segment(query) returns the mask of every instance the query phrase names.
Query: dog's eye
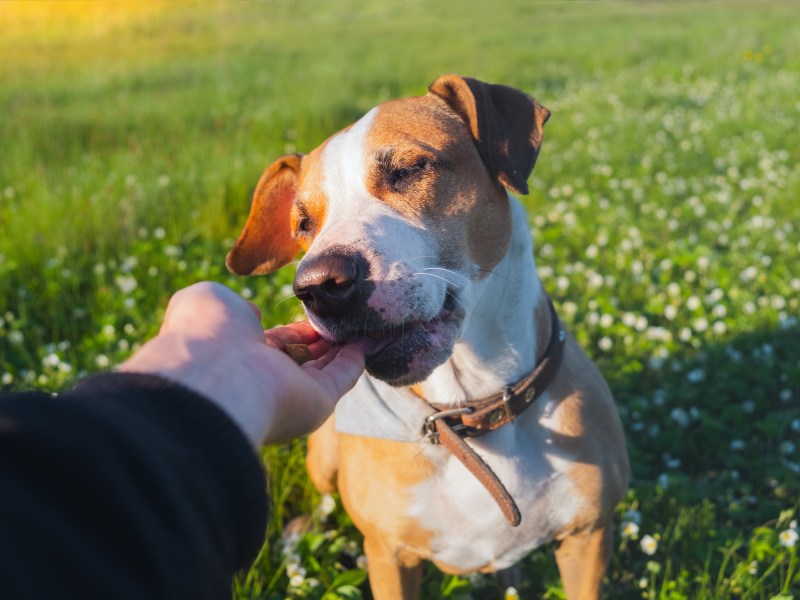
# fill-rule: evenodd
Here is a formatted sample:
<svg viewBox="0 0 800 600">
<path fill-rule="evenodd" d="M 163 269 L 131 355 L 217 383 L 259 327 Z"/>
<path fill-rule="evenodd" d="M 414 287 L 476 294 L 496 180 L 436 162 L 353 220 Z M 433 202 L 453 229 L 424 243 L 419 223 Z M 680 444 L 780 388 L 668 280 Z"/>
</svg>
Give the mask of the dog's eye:
<svg viewBox="0 0 800 600">
<path fill-rule="evenodd" d="M 395 191 L 402 191 L 409 182 L 417 175 L 426 170 L 429 165 L 425 158 L 421 158 L 411 165 L 402 167 L 392 168 L 389 169 L 387 175 L 388 185 Z"/>
<path fill-rule="evenodd" d="M 297 225 L 297 229 L 299 232 L 306 233 L 313 231 L 313 221 L 308 217 L 301 217 Z"/>
</svg>

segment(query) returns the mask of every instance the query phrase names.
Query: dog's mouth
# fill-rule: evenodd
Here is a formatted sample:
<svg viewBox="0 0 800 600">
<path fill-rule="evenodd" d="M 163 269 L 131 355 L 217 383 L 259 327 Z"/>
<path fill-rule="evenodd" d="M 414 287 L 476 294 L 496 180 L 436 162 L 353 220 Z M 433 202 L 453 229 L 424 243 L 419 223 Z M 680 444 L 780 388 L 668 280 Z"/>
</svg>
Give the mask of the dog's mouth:
<svg viewBox="0 0 800 600">
<path fill-rule="evenodd" d="M 449 358 L 465 314 L 453 290 L 448 290 L 440 310 L 434 318 L 426 320 L 410 320 L 398 325 L 393 325 L 378 320 L 365 319 L 363 324 L 355 331 L 348 331 L 342 327 L 329 327 L 309 310 L 307 315 L 311 323 L 323 337 L 335 343 L 356 343 L 364 350 L 367 370 L 370 374 L 393 385 L 409 385 L 425 379 L 434 368 Z"/>
<path fill-rule="evenodd" d="M 345 341 L 359 343 L 364 347 L 366 356 L 368 360 L 391 348 L 395 345 L 401 343 L 404 337 L 412 336 L 417 332 L 430 332 L 439 325 L 446 323 L 452 316 L 457 305 L 457 301 L 454 294 L 447 291 L 443 305 L 436 317 L 427 321 L 417 320 L 412 320 L 399 325 L 385 325 L 372 329 L 366 329 L 362 335 L 352 336 Z"/>
</svg>

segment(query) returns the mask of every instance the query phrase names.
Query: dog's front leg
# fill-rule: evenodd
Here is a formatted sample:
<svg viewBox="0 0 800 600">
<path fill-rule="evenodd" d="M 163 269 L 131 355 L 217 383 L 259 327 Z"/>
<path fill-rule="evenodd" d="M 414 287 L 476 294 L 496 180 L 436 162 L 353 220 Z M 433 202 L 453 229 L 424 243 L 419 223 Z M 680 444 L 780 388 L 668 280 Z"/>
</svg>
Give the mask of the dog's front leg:
<svg viewBox="0 0 800 600">
<path fill-rule="evenodd" d="M 561 540 L 556 548 L 556 559 L 566 595 L 568 600 L 595 600 L 601 597 L 602 581 L 611 555 L 612 535 L 612 527 L 609 523 L 605 527 L 577 532 Z"/>
<path fill-rule="evenodd" d="M 370 585 L 375 600 L 419 600 L 423 568 L 420 560 L 417 556 L 407 555 L 399 550 L 373 538 L 365 538 L 364 545 L 368 566 Z"/>
</svg>

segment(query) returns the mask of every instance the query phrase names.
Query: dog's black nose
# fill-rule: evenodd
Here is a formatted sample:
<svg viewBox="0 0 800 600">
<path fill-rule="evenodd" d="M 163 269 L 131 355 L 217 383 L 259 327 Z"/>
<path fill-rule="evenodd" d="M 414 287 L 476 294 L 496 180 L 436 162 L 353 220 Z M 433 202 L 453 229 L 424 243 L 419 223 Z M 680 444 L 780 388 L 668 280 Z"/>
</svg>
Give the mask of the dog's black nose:
<svg viewBox="0 0 800 600">
<path fill-rule="evenodd" d="M 322 318 L 343 313 L 354 305 L 359 295 L 366 275 L 362 266 L 363 260 L 360 256 L 335 252 L 329 252 L 311 259 L 302 261 L 297 271 L 293 285 L 294 292 L 306 307 Z"/>
</svg>

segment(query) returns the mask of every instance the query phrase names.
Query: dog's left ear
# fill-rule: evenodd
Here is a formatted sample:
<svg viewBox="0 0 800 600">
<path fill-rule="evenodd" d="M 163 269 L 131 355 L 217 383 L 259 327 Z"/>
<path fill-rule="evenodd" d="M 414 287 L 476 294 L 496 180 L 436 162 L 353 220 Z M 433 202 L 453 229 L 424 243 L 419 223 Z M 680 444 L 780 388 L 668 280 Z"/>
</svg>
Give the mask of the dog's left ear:
<svg viewBox="0 0 800 600">
<path fill-rule="evenodd" d="M 470 129 L 481 158 L 489 170 L 491 176 L 513 191 L 522 194 L 528 194 L 527 180 L 534 166 L 542 141 L 543 127 L 551 113 L 525 93 L 507 86 L 483 83 L 477 80 L 456 75 L 442 75 L 429 86 L 429 92 L 443 99 Z"/>
</svg>

